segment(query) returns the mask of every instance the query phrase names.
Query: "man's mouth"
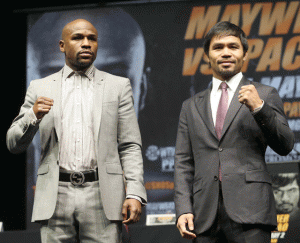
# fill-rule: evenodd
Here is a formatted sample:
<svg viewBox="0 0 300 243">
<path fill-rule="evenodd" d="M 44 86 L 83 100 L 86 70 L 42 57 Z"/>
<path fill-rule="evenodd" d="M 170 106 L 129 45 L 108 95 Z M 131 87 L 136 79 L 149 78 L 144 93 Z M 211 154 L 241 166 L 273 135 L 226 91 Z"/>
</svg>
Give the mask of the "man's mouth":
<svg viewBox="0 0 300 243">
<path fill-rule="evenodd" d="M 233 60 L 221 60 L 216 63 L 221 64 L 227 65 L 226 64 L 228 65 L 229 64 L 235 64 L 235 61 Z"/>
<path fill-rule="evenodd" d="M 89 51 L 83 51 L 79 52 L 79 55 L 82 57 L 89 57 L 93 56 L 93 52 Z"/>
</svg>

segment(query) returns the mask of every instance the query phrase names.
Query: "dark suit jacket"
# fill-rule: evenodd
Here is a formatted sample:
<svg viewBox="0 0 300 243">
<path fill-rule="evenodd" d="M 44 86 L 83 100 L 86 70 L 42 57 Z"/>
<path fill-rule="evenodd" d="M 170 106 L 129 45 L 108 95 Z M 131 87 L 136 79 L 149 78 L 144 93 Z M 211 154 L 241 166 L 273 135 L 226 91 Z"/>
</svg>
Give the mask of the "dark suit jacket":
<svg viewBox="0 0 300 243">
<path fill-rule="evenodd" d="M 222 187 L 224 202 L 227 212 L 231 219 L 239 223 L 252 224 L 264 224 L 276 227 L 277 223 L 275 206 L 271 183 L 271 179 L 266 167 L 265 158 L 265 152 L 268 145 L 280 155 L 286 155 L 291 151 L 294 145 L 294 134 L 290 129 L 284 114 L 282 102 L 275 88 L 253 82 L 261 98 L 265 103 L 262 109 L 254 115 L 249 110 L 246 106 L 238 102 L 238 92 L 242 86 L 251 84 L 247 79 L 243 77 L 234 95 L 226 116 L 221 139 L 217 139 L 211 112 L 210 95 L 211 89 L 199 93 L 184 102 L 181 111 L 176 144 L 175 165 L 175 203 L 177 218 L 184 213 L 193 213 L 195 217 L 195 228 L 197 235 L 210 228 L 216 216 L 218 203 L 219 189 L 218 172 L 220 163 L 222 174 Z"/>
</svg>

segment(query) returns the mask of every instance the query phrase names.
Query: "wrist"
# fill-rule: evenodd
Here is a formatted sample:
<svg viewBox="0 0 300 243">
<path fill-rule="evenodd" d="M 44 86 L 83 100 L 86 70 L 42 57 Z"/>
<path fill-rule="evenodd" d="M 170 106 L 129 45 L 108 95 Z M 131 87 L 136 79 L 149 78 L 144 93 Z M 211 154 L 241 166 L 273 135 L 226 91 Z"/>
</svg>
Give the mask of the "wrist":
<svg viewBox="0 0 300 243">
<path fill-rule="evenodd" d="M 42 119 L 43 118 L 38 118 L 35 113 L 32 107 L 29 111 L 29 115 L 30 121 L 32 125 L 36 125 L 40 123 Z"/>
<path fill-rule="evenodd" d="M 261 110 L 264 104 L 264 101 L 262 100 L 261 99 L 260 103 L 256 104 L 255 106 L 251 108 L 251 112 L 254 113 L 255 113 Z"/>
</svg>

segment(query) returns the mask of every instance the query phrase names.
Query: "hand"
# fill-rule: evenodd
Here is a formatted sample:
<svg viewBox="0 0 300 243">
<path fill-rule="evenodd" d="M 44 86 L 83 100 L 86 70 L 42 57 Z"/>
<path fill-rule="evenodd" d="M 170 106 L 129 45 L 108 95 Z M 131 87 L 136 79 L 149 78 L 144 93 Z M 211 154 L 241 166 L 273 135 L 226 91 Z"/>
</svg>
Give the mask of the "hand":
<svg viewBox="0 0 300 243">
<path fill-rule="evenodd" d="M 36 101 L 33 107 L 34 114 L 35 114 L 37 119 L 40 119 L 44 117 L 44 115 L 48 114 L 50 110 L 53 105 L 54 100 L 46 97 L 39 97 Z"/>
<path fill-rule="evenodd" d="M 135 223 L 139 221 L 141 214 L 142 210 L 142 206 L 140 202 L 138 200 L 134 199 L 126 199 L 123 205 L 122 212 L 123 220 L 123 224 L 125 224 L 127 225 Z M 128 219 L 128 210 L 130 212 L 130 216 Z"/>
<path fill-rule="evenodd" d="M 182 237 L 188 239 L 194 239 L 196 238 L 196 234 L 192 232 L 190 232 L 194 230 L 194 215 L 190 213 L 186 214 L 184 214 L 179 217 L 177 223 L 177 227 L 179 230 Z M 186 227 L 188 224 L 189 232 Z"/>
<path fill-rule="evenodd" d="M 242 86 L 240 91 L 239 92 L 240 95 L 238 96 L 239 100 L 240 103 L 244 104 L 252 111 L 259 107 L 263 104 L 263 102 L 260 98 L 258 93 L 254 85 L 245 85 L 247 86 Z"/>
</svg>

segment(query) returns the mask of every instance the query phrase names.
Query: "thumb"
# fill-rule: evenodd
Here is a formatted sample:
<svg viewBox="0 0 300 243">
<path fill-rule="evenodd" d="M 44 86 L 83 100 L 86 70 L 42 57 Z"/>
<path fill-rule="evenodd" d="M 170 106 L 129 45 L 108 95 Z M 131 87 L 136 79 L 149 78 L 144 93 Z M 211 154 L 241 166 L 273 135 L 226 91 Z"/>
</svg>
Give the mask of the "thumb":
<svg viewBox="0 0 300 243">
<path fill-rule="evenodd" d="M 124 222 L 127 218 L 128 207 L 125 203 L 122 208 L 122 212 L 123 220 Z"/>
<path fill-rule="evenodd" d="M 188 222 L 188 226 L 189 230 L 192 230 L 190 231 L 194 230 L 194 226 L 193 217 L 189 217 L 187 218 Z"/>
</svg>

